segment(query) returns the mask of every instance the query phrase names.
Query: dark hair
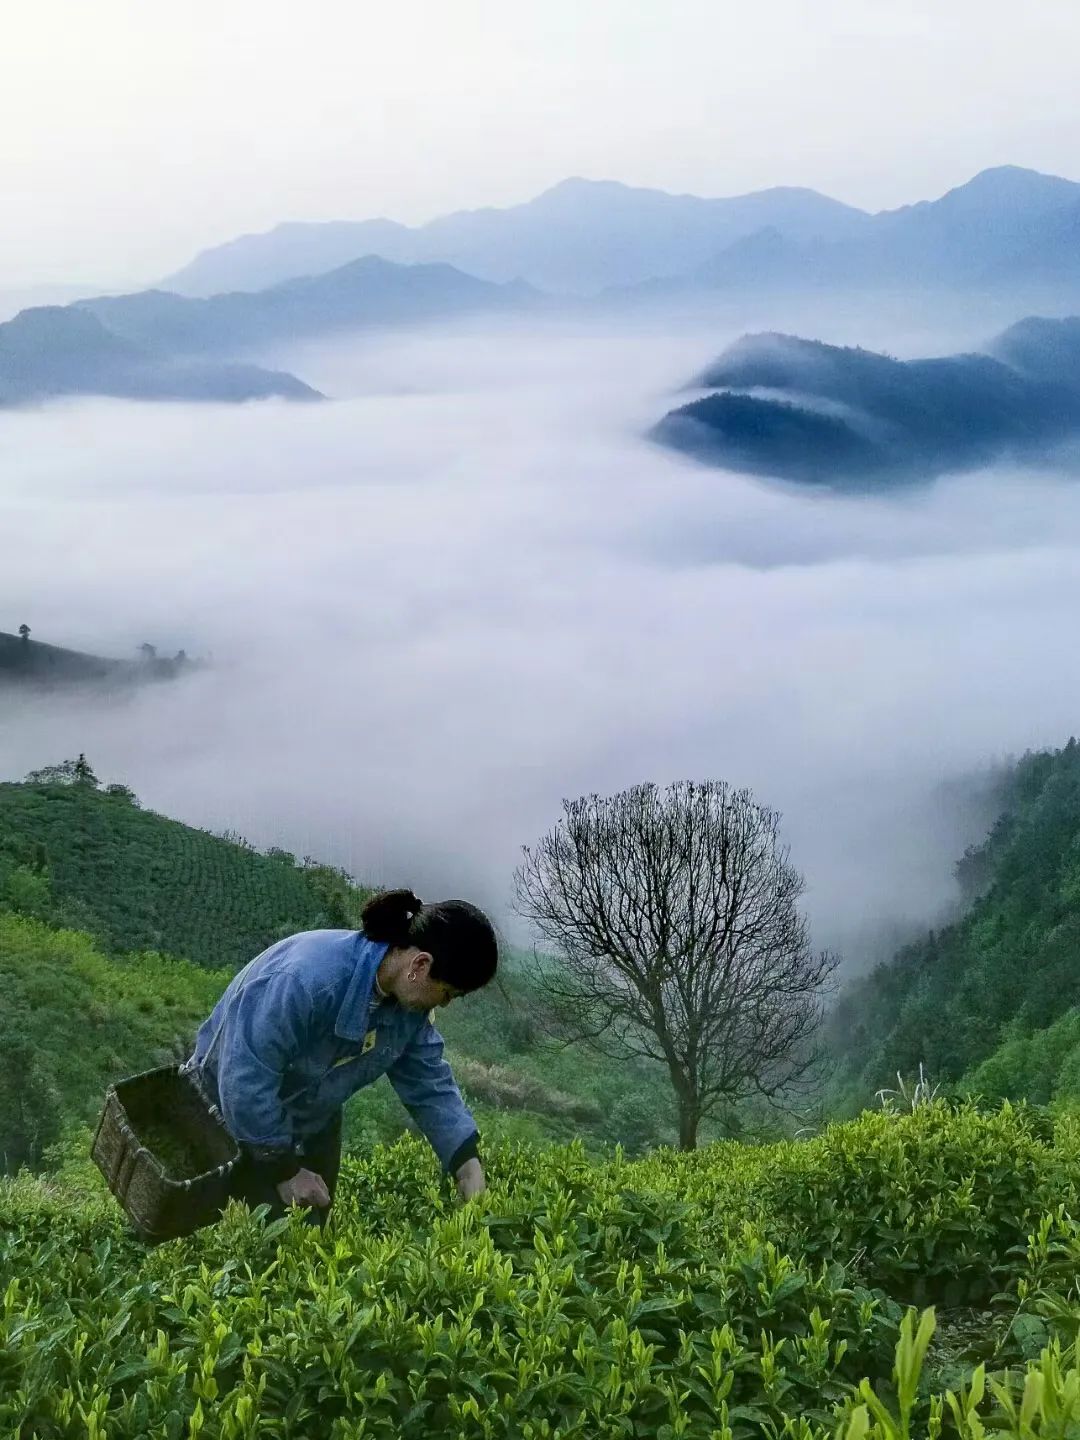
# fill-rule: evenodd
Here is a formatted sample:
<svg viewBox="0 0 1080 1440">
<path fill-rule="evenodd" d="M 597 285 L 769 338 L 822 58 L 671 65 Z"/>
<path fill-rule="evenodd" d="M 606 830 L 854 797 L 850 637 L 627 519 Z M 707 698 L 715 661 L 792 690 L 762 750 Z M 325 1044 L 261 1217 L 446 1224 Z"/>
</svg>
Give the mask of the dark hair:
<svg viewBox="0 0 1080 1440">
<path fill-rule="evenodd" d="M 498 959 L 498 943 L 493 926 L 483 912 L 467 901 L 451 900 L 425 905 L 409 889 L 382 892 L 366 902 L 361 913 L 363 934 L 370 940 L 401 948 L 415 946 L 432 954 L 431 978 L 448 983 L 461 992 L 477 990 L 487 984 L 495 975 Z"/>
</svg>

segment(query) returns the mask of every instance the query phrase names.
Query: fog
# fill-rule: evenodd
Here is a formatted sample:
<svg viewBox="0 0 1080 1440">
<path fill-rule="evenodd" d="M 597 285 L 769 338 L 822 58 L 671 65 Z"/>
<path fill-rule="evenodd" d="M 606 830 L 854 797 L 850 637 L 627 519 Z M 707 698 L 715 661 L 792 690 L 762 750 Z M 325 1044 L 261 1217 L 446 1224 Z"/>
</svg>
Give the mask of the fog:
<svg viewBox="0 0 1080 1440">
<path fill-rule="evenodd" d="M 341 864 L 366 882 L 411 884 L 425 899 L 464 894 L 489 907 L 514 935 L 508 900 L 516 857 L 557 821 L 562 798 L 681 778 L 725 778 L 780 810 L 818 942 L 843 947 L 851 967 L 865 962 L 865 926 L 926 923 L 952 902 L 951 863 L 988 820 L 975 792 L 941 787 L 1025 747 L 1062 744 L 1076 727 L 1080 682 L 1073 639 L 1080 588 L 1080 488 L 1051 474 L 1002 468 L 875 499 L 810 493 L 700 466 L 639 438 L 675 402 L 673 393 L 740 331 L 709 321 L 473 326 L 355 340 L 271 356 L 335 398 L 325 405 L 172 406 L 80 401 L 5 416 L 0 425 L 0 630 L 30 623 L 35 639 L 123 656 L 145 641 L 214 660 L 200 673 L 117 700 L 0 695 L 0 779 L 85 751 L 102 778 L 128 782 L 150 809 Z M 899 311 L 867 325 L 856 313 L 802 332 L 915 354 L 972 342 L 986 318 L 915 323 Z"/>
</svg>

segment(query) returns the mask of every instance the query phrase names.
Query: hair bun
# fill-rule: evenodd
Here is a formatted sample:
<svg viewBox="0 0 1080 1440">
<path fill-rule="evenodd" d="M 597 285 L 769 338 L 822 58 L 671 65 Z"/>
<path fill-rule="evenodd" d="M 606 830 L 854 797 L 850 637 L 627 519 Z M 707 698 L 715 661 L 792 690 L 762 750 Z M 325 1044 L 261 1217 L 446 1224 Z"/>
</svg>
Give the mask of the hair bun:
<svg viewBox="0 0 1080 1440">
<path fill-rule="evenodd" d="M 409 931 L 413 922 L 423 909 L 423 903 L 410 889 L 398 889 L 377 894 L 367 901 L 361 912 L 362 929 L 368 938 L 377 942 L 395 945 L 406 945 L 409 941 Z"/>
</svg>

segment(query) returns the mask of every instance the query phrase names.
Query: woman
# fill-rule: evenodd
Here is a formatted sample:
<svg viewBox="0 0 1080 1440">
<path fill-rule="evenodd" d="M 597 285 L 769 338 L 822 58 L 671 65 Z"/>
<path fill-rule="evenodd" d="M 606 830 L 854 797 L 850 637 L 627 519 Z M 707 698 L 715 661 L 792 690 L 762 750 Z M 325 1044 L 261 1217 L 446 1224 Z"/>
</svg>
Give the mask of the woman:
<svg viewBox="0 0 1080 1440">
<path fill-rule="evenodd" d="M 299 933 L 270 946 L 236 975 L 198 1034 L 194 1053 L 185 1066 L 240 1146 L 242 1158 L 233 1171 L 234 1195 L 252 1206 L 267 1202 L 276 1215 L 292 1203 L 307 1208 L 310 1223 L 322 1224 L 333 1201 L 340 1160 L 342 1105 L 352 1094 L 385 1074 L 465 1199 L 485 1189 L 476 1126 L 443 1055 L 443 1041 L 432 1023 L 436 1009 L 488 983 L 496 972 L 498 948 L 493 928 L 483 913 L 463 900 L 425 905 L 408 890 L 396 890 L 375 897 L 362 908 L 362 931 L 322 930 Z"/>
</svg>

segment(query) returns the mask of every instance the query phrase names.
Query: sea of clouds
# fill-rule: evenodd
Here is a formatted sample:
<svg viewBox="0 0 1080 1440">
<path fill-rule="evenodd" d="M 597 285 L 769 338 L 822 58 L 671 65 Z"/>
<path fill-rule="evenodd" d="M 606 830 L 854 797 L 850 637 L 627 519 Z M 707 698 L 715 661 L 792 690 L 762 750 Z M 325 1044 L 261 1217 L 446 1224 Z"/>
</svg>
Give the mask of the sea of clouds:
<svg viewBox="0 0 1080 1440">
<path fill-rule="evenodd" d="M 745 325 L 685 314 L 675 324 L 654 318 L 485 323 L 355 339 L 269 356 L 333 397 L 326 405 L 198 406 L 71 401 L 0 418 L 0 630 L 29 623 L 37 640 L 128 656 L 144 641 L 213 660 L 187 679 L 110 700 L 0 693 L 0 780 L 84 750 L 102 778 L 130 783 L 146 806 L 199 825 L 334 861 L 368 882 L 411 885 L 426 899 L 461 894 L 489 907 L 516 937 L 508 906 L 516 857 L 558 819 L 562 798 L 681 778 L 726 778 L 780 811 L 818 942 L 842 947 L 852 968 L 868 962 L 877 928 L 930 922 L 953 903 L 952 861 L 989 821 L 976 777 L 987 764 L 1030 747 L 1062 744 L 1080 726 L 1080 674 L 1073 635 L 1080 592 L 1080 486 L 1050 473 L 1001 468 L 882 497 L 837 497 L 704 468 L 641 438 L 686 382 Z M 915 322 L 900 307 L 868 324 L 857 311 L 803 332 L 915 354 L 974 339 Z"/>
</svg>

